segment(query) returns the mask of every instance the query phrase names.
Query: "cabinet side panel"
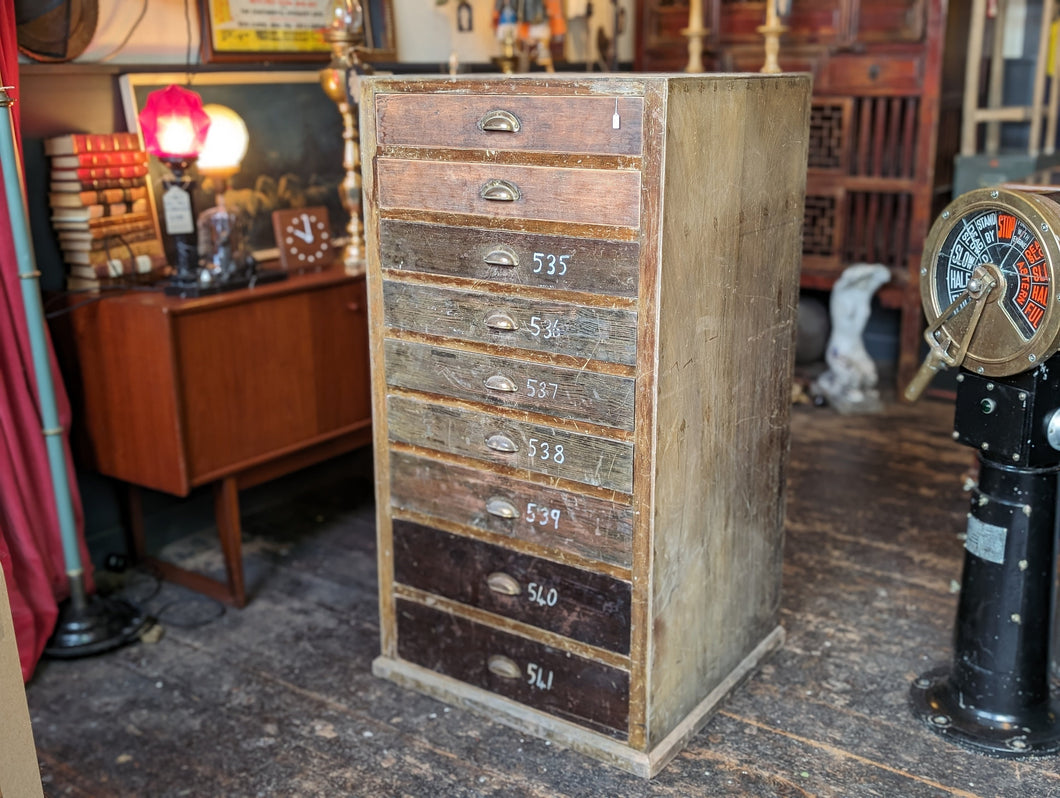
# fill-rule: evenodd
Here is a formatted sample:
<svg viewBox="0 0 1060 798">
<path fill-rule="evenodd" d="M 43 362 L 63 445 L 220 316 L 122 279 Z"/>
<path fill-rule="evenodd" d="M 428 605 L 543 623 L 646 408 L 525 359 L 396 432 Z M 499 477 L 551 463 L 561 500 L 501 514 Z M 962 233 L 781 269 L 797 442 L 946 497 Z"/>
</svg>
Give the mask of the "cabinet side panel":
<svg viewBox="0 0 1060 798">
<path fill-rule="evenodd" d="M 650 661 L 649 744 L 658 743 L 775 627 L 779 600 L 782 541 L 784 470 L 789 440 L 790 390 L 806 170 L 810 83 L 806 76 L 721 76 L 699 82 L 672 81 L 668 106 L 659 321 L 657 394 L 658 414 Z"/>
</svg>

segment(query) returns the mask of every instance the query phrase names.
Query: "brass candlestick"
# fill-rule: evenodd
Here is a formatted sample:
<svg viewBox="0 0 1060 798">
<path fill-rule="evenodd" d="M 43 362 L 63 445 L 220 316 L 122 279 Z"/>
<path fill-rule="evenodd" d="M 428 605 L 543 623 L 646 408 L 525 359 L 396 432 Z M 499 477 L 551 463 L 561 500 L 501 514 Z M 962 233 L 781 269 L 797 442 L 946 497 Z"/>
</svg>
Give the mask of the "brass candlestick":
<svg viewBox="0 0 1060 798">
<path fill-rule="evenodd" d="M 689 25 L 680 32 L 688 38 L 688 47 L 689 61 L 684 71 L 690 73 L 701 73 L 705 70 L 702 58 L 703 40 L 710 31 L 703 26 L 703 13 L 702 0 L 690 0 L 689 7 Z"/>
<path fill-rule="evenodd" d="M 329 65 L 320 71 L 320 83 L 326 95 L 337 104 L 343 123 L 343 164 L 345 176 L 341 186 L 341 200 L 349 215 L 347 230 L 347 242 L 341 258 L 345 271 L 350 274 L 362 274 L 365 270 L 364 253 L 365 249 L 361 189 L 362 185 L 360 168 L 359 137 L 356 114 L 360 85 L 359 76 L 369 71 L 360 59 L 359 48 L 364 45 L 363 14 L 359 0 L 337 0 L 333 6 L 333 22 L 324 32 L 324 37 L 331 47 L 332 53 Z"/>
<path fill-rule="evenodd" d="M 758 27 L 756 31 L 764 36 L 766 60 L 760 71 L 761 73 L 776 74 L 782 72 L 778 59 L 780 47 L 780 37 L 788 28 L 781 23 L 781 13 L 786 13 L 790 6 L 790 0 L 767 0 L 766 7 L 766 24 Z M 777 8 L 783 4 L 784 9 Z"/>
</svg>

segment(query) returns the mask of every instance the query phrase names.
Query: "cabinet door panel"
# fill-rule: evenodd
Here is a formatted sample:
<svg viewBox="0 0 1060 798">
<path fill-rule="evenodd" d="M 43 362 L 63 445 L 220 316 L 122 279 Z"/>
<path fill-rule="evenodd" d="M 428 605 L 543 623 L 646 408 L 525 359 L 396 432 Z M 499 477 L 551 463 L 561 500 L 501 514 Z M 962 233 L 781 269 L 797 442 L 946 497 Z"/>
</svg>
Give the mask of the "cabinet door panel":
<svg viewBox="0 0 1060 798">
<path fill-rule="evenodd" d="M 502 632 L 447 613 L 405 600 L 397 599 L 398 656 L 418 665 L 623 740 L 627 738 L 629 686 L 628 673 L 522 637 Z"/>
<path fill-rule="evenodd" d="M 608 576 L 518 553 L 483 542 L 399 520 L 393 526 L 395 578 L 400 583 L 550 631 L 578 641 L 624 654 L 629 654 L 631 584 Z"/>
</svg>

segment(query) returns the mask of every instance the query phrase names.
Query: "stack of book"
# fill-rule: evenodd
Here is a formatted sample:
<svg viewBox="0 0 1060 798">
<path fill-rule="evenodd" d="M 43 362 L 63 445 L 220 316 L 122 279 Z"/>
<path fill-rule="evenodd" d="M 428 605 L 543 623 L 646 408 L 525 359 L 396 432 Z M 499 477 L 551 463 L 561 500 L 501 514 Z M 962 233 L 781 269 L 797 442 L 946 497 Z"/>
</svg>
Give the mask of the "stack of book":
<svg viewBox="0 0 1060 798">
<path fill-rule="evenodd" d="M 147 184 L 148 157 L 135 133 L 71 134 L 45 140 L 45 153 L 50 159 L 49 201 L 52 221 L 68 270 L 67 285 L 68 290 L 98 289 L 105 286 L 140 281 L 163 272 L 166 260 L 151 206 Z"/>
</svg>

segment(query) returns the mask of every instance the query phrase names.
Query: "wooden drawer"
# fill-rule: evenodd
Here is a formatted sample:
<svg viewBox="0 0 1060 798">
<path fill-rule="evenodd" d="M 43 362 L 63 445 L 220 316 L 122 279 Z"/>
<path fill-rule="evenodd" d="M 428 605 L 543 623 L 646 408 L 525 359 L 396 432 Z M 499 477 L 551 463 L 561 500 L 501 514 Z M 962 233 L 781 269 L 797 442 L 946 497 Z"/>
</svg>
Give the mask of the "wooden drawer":
<svg viewBox="0 0 1060 798">
<path fill-rule="evenodd" d="M 382 269 L 418 272 L 536 287 L 544 287 L 636 298 L 638 290 L 639 243 L 521 233 L 390 220 L 381 220 L 380 255 Z"/>
<path fill-rule="evenodd" d="M 387 327 L 433 335 L 633 366 L 636 362 L 637 318 L 635 311 L 592 307 L 543 299 L 531 299 L 388 281 L 383 284 L 384 322 Z"/>
<path fill-rule="evenodd" d="M 413 522 L 396 520 L 393 527 L 395 581 L 400 583 L 491 612 L 585 643 L 623 654 L 629 654 L 631 589 L 629 583 L 608 576 L 518 553 L 487 543 L 437 530 Z"/>
<path fill-rule="evenodd" d="M 393 339 L 385 339 L 385 372 L 387 385 L 527 410 L 632 431 L 635 382 L 632 378 L 601 374 L 581 369 L 566 368 Z"/>
<path fill-rule="evenodd" d="M 900 93 L 918 94 L 922 91 L 923 71 L 922 59 L 916 56 L 896 55 L 843 55 L 834 56 L 825 63 L 815 81 L 815 93 L 855 94 Z"/>
<path fill-rule="evenodd" d="M 474 469 L 398 452 L 390 452 L 390 499 L 392 507 L 422 514 L 626 568 L 632 565 L 631 549 L 633 510 L 630 506 Z"/>
<path fill-rule="evenodd" d="M 627 739 L 629 690 L 629 673 L 531 640 L 490 628 L 456 616 L 403 599 L 396 599 L 397 653 L 402 659 L 570 721 L 623 740 Z"/>
<path fill-rule="evenodd" d="M 386 399 L 390 440 L 420 446 L 605 488 L 631 493 L 633 483 L 633 447 L 631 443 L 591 436 L 543 425 L 515 421 L 486 413 L 445 406 L 390 394 Z"/>
<path fill-rule="evenodd" d="M 378 158 L 376 165 L 380 209 L 384 212 L 397 209 L 468 214 L 516 219 L 528 219 L 575 224 L 593 224 L 634 228 L 640 226 L 640 171 L 567 168 L 425 161 L 390 158 Z"/>
<path fill-rule="evenodd" d="M 593 96 L 542 96 L 448 95 L 440 94 L 426 98 L 409 95 L 380 95 L 376 101 L 379 147 L 402 146 L 629 155 L 639 155 L 642 150 L 643 98 L 637 97 Z M 618 112 L 619 128 L 613 127 L 613 116 Z"/>
</svg>

